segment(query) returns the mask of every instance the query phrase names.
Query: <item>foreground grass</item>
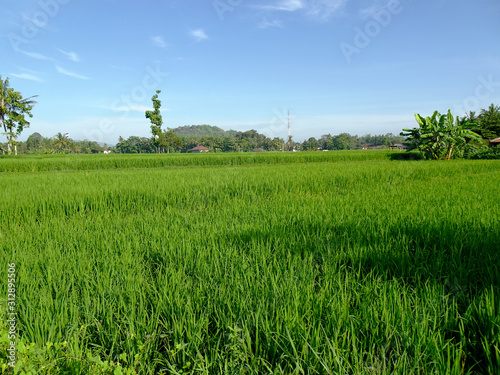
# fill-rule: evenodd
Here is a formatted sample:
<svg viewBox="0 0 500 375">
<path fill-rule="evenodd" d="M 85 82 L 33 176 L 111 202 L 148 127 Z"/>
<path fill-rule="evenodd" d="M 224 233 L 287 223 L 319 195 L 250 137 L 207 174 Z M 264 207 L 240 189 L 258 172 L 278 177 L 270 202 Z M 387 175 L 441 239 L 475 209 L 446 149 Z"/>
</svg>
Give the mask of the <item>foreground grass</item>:
<svg viewBox="0 0 500 375">
<path fill-rule="evenodd" d="M 17 299 L 19 315 L 18 331 L 26 344 L 19 353 L 29 359 L 24 366 L 40 373 L 111 373 L 118 367 L 142 374 L 170 373 L 177 374 L 497 374 L 500 367 L 500 278 L 498 181 L 500 164 L 495 161 L 414 162 L 301 160 L 291 158 L 289 163 L 263 162 L 259 165 L 213 166 L 207 168 L 103 170 L 1 174 L 0 185 L 4 194 L 0 197 L 2 265 L 15 262 L 18 269 Z M 6 267 L 2 266 L 2 280 L 6 279 Z M 56 350 L 50 343 L 64 343 Z M 31 355 L 27 344 L 34 342 Z"/>
</svg>

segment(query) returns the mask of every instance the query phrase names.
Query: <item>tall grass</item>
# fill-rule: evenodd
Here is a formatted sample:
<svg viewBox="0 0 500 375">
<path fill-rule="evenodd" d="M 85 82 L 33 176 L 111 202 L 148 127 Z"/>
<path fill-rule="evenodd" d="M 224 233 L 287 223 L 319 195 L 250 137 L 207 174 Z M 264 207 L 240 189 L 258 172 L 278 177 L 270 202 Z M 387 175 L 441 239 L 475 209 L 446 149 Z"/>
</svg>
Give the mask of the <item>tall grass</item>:
<svg viewBox="0 0 500 375">
<path fill-rule="evenodd" d="M 497 161 L 405 162 L 375 161 L 327 163 L 321 153 L 317 161 L 296 154 L 252 166 L 254 155 L 227 168 L 111 169 L 94 171 L 96 159 L 90 158 L 89 167 L 70 172 L 8 173 L 0 174 L 1 263 L 15 262 L 18 266 L 19 331 L 24 339 L 42 346 L 49 342 L 68 342 L 68 358 L 58 360 L 45 371 L 55 373 L 87 373 L 82 359 L 88 351 L 107 359 L 129 364 L 140 374 L 172 373 L 211 374 L 496 374 L 500 368 L 500 277 L 498 181 L 500 166 Z M 162 163 L 148 155 L 152 167 Z"/>
</svg>

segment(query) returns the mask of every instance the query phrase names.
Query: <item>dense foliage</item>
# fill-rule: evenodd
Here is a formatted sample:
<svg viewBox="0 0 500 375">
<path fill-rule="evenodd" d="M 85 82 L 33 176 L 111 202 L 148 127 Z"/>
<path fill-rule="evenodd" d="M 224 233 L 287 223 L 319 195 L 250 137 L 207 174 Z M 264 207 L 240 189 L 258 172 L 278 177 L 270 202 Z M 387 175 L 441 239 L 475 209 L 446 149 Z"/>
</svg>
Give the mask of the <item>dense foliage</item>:
<svg viewBox="0 0 500 375">
<path fill-rule="evenodd" d="M 23 154 L 56 154 L 61 153 L 65 154 L 70 153 L 80 153 L 84 154 L 101 153 L 108 148 L 106 144 L 102 146 L 98 143 L 94 141 L 90 141 L 86 140 L 82 141 L 75 141 L 66 134 L 58 133 L 51 138 L 43 137 L 40 133 L 36 132 L 30 135 L 25 142 L 17 142 L 18 153 Z"/>
<path fill-rule="evenodd" d="M 498 182 L 500 167 L 497 161 L 403 162 L 387 161 L 388 151 L 355 151 L 351 152 L 183 155 L 54 155 L 0 159 L 1 179 L 0 213 L 2 217 L 0 264 L 16 263 L 19 343 L 18 347 L 18 370 L 42 374 L 374 374 L 495 374 L 500 372 L 500 278 Z M 5 362 L 6 332 L 0 328 L 0 365 Z M 48 172 L 15 173 L 16 167 L 31 168 Z M 377 160 L 360 160 L 372 154 Z M 0 273 L 6 279 L 4 267 Z"/>
<path fill-rule="evenodd" d="M 425 118 L 418 114 L 414 115 L 419 126 L 411 129 L 403 129 L 402 136 L 407 137 L 406 145 L 413 149 L 421 151 L 428 159 L 450 159 L 454 157 L 462 157 L 472 159 L 491 159 L 498 158 L 498 151 L 491 148 L 497 146 L 499 142 L 494 140 L 500 136 L 500 106 L 491 105 L 487 110 L 482 109 L 480 115 L 476 117 L 475 112 L 470 112 L 467 116 L 454 118 L 450 110 L 443 116 L 437 111 Z"/>
<path fill-rule="evenodd" d="M 451 159 L 454 153 L 462 153 L 465 146 L 469 141 L 473 140 L 477 141 L 482 138 L 470 129 L 475 126 L 469 121 L 458 117 L 454 118 L 450 110 L 446 115 L 442 115 L 435 111 L 432 116 L 424 118 L 418 114 L 414 115 L 420 127 L 411 129 L 405 129 L 401 135 L 408 137 L 408 140 L 413 147 L 425 153 L 429 158 L 436 159 Z"/>
<path fill-rule="evenodd" d="M 467 118 L 470 121 L 475 124 L 477 124 L 477 128 L 475 130 L 482 138 L 487 139 L 494 139 L 500 137 L 500 106 L 492 104 L 486 109 L 481 109 L 479 116 L 476 117 L 475 112 L 470 112 Z"/>
<path fill-rule="evenodd" d="M 0 124 L 4 131 L 4 134 L 7 138 L 7 149 L 5 150 L 0 146 L 0 150 L 5 151 L 10 155 L 12 151 L 12 147 L 14 147 L 14 152 L 17 156 L 17 145 L 16 138 L 22 133 L 24 129 L 29 127 L 30 124 L 25 117 L 29 118 L 33 116 L 31 112 L 36 102 L 31 98 L 23 98 L 22 94 L 10 87 L 8 77 L 4 81 L 0 75 Z"/>
</svg>

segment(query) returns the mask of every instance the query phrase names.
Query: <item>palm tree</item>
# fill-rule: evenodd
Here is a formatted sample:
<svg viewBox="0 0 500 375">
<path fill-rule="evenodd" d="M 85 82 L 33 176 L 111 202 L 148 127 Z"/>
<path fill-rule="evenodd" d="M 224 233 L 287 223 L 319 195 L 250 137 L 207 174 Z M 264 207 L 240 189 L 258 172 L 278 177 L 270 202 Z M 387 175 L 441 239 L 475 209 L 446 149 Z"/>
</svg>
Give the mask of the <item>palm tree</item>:
<svg viewBox="0 0 500 375">
<path fill-rule="evenodd" d="M 15 140 L 25 127 L 29 127 L 29 123 L 24 116 L 25 114 L 32 118 L 31 111 L 35 103 L 37 102 L 31 99 L 37 96 L 33 96 L 28 98 L 23 98 L 21 94 L 9 87 L 9 80 L 8 76 L 4 81 L 0 75 L 0 121 L 4 129 L 8 144 L 8 152 L 10 155 L 12 144 L 14 145 L 15 153 L 17 156 L 17 148 Z"/>
<path fill-rule="evenodd" d="M 70 143 L 66 135 L 62 134 L 63 133 L 59 132 L 54 136 L 54 147 L 57 148 L 62 151 L 65 151 L 70 144 Z"/>
<path fill-rule="evenodd" d="M 500 136 L 500 106 L 496 106 L 492 104 L 486 109 L 482 109 L 479 116 L 480 122 L 480 126 L 481 136 L 486 139 L 492 139 L 496 138 Z"/>
</svg>

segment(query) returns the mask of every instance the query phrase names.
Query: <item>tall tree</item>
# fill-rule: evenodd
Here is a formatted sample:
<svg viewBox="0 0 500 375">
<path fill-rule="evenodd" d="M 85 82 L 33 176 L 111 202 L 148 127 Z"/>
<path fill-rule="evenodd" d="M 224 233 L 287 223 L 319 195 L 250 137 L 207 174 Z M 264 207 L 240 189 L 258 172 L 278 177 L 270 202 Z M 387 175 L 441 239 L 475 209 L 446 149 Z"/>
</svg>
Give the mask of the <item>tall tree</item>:
<svg viewBox="0 0 500 375">
<path fill-rule="evenodd" d="M 161 92 L 161 90 L 156 90 L 156 94 L 151 98 L 153 105 L 154 111 L 145 111 L 145 117 L 151 121 L 151 130 L 153 137 L 153 142 L 155 146 L 160 152 L 160 140 L 162 133 L 161 127 L 163 123 L 162 117 L 160 113 L 161 102 L 158 98 L 158 96 Z"/>
<path fill-rule="evenodd" d="M 36 132 L 29 136 L 26 142 L 28 151 L 34 151 L 42 147 L 43 145 L 43 141 L 44 141 L 43 137 L 40 133 Z"/>
<path fill-rule="evenodd" d="M 32 117 L 31 111 L 36 103 L 32 98 L 36 97 L 23 98 L 20 92 L 16 91 L 9 86 L 9 77 L 2 81 L 2 77 L 0 75 L 0 121 L 4 129 L 4 133 L 7 138 L 7 151 L 10 155 L 12 152 L 12 145 L 17 156 L 16 138 L 21 134 L 24 129 L 29 127 L 30 123 L 26 120 L 25 116 Z"/>
</svg>

